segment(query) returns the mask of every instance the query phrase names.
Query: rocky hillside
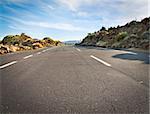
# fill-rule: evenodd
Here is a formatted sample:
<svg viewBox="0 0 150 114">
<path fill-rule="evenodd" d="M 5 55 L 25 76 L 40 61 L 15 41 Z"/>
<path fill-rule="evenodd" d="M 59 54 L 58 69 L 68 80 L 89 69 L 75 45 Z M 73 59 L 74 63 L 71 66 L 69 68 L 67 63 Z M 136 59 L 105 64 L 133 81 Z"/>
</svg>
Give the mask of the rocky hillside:
<svg viewBox="0 0 150 114">
<path fill-rule="evenodd" d="M 139 22 L 137 21 L 133 21 L 123 26 L 111 27 L 107 29 L 104 27 L 103 27 L 98 31 L 93 33 L 89 33 L 83 40 L 79 45 L 86 46 L 97 46 L 111 48 L 136 48 L 149 49 L 150 45 L 149 46 L 150 34 L 150 27 L 149 23 L 150 21 L 150 17 L 144 19 Z"/>
<path fill-rule="evenodd" d="M 60 45 L 61 43 L 60 41 L 56 41 L 48 37 L 46 37 L 41 40 L 34 39 L 29 36 L 28 36 L 23 33 L 20 35 L 9 35 L 4 37 L 2 41 L 0 41 L 0 54 L 4 54 L 17 51 L 30 50 L 41 48 L 45 47 L 54 46 Z"/>
</svg>

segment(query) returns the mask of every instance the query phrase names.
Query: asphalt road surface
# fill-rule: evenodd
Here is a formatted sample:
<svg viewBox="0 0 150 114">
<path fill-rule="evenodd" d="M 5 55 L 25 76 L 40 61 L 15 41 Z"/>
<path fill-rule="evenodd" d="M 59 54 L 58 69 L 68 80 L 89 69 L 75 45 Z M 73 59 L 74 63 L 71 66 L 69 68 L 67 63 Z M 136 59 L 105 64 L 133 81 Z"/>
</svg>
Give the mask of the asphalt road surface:
<svg viewBox="0 0 150 114">
<path fill-rule="evenodd" d="M 132 113 L 137 114 L 148 114 L 149 110 L 149 76 L 148 72 L 149 68 L 149 55 L 145 53 L 117 50 L 99 48 L 81 47 L 69 46 L 60 47 L 46 48 L 40 50 L 14 53 L 1 56 L 0 57 L 0 109 L 1 113 L 18 114 L 22 113 L 26 114 L 31 113 L 46 114 L 53 113 L 51 114 L 59 113 L 88 114 L 105 114 L 103 113 L 110 114 L 128 114 Z"/>
</svg>

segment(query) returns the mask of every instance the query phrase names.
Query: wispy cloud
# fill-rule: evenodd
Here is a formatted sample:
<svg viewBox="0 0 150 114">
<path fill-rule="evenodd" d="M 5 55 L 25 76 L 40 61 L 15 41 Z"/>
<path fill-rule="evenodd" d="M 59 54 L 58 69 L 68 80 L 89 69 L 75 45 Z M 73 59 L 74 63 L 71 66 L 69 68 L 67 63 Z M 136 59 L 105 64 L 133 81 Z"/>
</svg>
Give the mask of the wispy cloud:
<svg viewBox="0 0 150 114">
<path fill-rule="evenodd" d="M 53 23 L 39 22 L 30 22 L 26 23 L 32 26 L 36 26 L 39 27 L 48 28 L 57 29 L 69 31 L 82 31 L 85 29 L 78 27 L 77 27 L 71 24 L 67 23 Z"/>
<path fill-rule="evenodd" d="M 83 17 L 89 16 L 88 13 L 88 12 L 79 11 L 78 13 L 77 11 L 77 15 Z"/>
<path fill-rule="evenodd" d="M 21 4 L 26 3 L 30 0 L 1 0 L 0 3 L 1 4 L 13 4 L 11 3 L 16 4 Z"/>
<path fill-rule="evenodd" d="M 71 1 L 67 0 L 58 0 L 57 3 L 59 3 L 61 5 L 67 6 L 70 10 L 75 11 L 77 11 L 77 9 L 80 5 L 79 1 L 77 0 L 69 0 Z"/>
<path fill-rule="evenodd" d="M 49 5 L 47 5 L 48 8 L 52 10 L 56 9 L 52 6 L 50 5 Z"/>
<path fill-rule="evenodd" d="M 14 18 L 16 17 L 6 16 L 0 16 L 2 18 L 3 18 L 11 23 L 12 21 L 12 25 L 16 24 L 14 25 L 16 26 L 8 26 L 13 29 L 21 28 L 22 27 L 18 27 L 22 25 L 23 28 L 27 27 L 32 28 L 37 27 L 42 28 L 40 27 L 44 28 L 47 28 L 56 29 L 68 31 L 84 31 L 87 29 L 76 26 L 72 25 L 74 24 L 64 23 L 53 23 L 36 21 L 38 22 L 34 21 L 26 21 L 22 19 Z"/>
<path fill-rule="evenodd" d="M 30 28 L 20 27 L 17 25 L 9 25 L 8 27 L 11 29 L 24 31 L 29 30 L 33 30 Z"/>
<path fill-rule="evenodd" d="M 103 0 L 56 0 L 58 1 L 56 2 L 60 4 L 58 5 L 63 5 L 67 6 L 70 10 L 74 11 L 78 11 L 80 7 L 80 6 L 85 5 L 89 4 L 87 5 L 92 4 L 90 5 L 97 3 L 99 1 L 99 2 Z"/>
<path fill-rule="evenodd" d="M 0 34 L 1 34 L 5 35 L 7 31 L 7 33 L 14 32 L 18 33 L 18 31 L 21 32 L 26 32 L 35 35 L 44 33 L 48 35 L 52 35 L 56 37 L 62 37 L 69 38 L 72 36 L 79 39 L 83 38 L 87 33 L 88 32 L 92 32 L 98 30 L 102 26 L 108 27 L 113 26 L 121 25 L 133 20 L 139 20 L 144 18 L 150 16 L 150 13 L 148 9 L 148 5 L 150 2 L 150 0 L 0 0 L 0 5 L 1 5 L 0 9 L 2 12 L 0 15 L 0 19 L 2 28 L 4 28 Z"/>
<path fill-rule="evenodd" d="M 131 18 L 130 17 L 134 18 L 137 17 L 141 17 L 148 16 L 150 13 L 148 11 L 148 1 L 150 2 L 150 0 L 134 0 L 135 1 L 131 0 L 112 0 L 114 1 L 108 0 L 57 0 L 59 5 L 64 6 L 70 10 L 72 11 L 79 12 L 76 14 L 83 16 L 88 15 L 84 13 L 81 13 L 80 9 L 84 6 L 94 6 L 93 8 L 97 9 L 96 13 L 101 13 L 101 15 L 103 11 L 103 15 L 102 16 L 106 14 L 104 13 L 112 14 L 112 11 L 114 11 L 113 13 L 115 14 L 115 10 L 116 12 L 120 12 L 120 14 L 126 17 L 127 17 Z M 98 10 L 98 9 L 99 6 L 99 9 L 102 9 L 100 10 Z M 93 12 L 88 12 L 91 13 L 95 13 Z"/>
</svg>

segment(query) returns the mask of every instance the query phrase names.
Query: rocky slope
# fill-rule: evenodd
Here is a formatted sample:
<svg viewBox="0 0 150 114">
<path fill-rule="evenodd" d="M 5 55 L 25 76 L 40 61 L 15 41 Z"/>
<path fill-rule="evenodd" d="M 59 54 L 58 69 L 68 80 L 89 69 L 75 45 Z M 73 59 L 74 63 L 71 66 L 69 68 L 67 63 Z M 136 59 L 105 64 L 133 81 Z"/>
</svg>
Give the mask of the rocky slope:
<svg viewBox="0 0 150 114">
<path fill-rule="evenodd" d="M 150 17 L 144 19 L 139 22 L 137 21 L 133 21 L 123 26 L 111 27 L 106 30 L 106 28 L 104 27 L 100 28 L 102 29 L 98 31 L 93 33 L 89 33 L 82 41 L 79 45 L 86 46 L 97 46 L 111 48 L 139 48 L 148 50 L 150 46 L 149 44 L 150 36 L 150 27 L 149 23 L 150 21 Z"/>
<path fill-rule="evenodd" d="M 17 51 L 30 50 L 41 48 L 50 46 L 54 46 L 61 45 L 61 42 L 59 41 L 55 41 L 52 39 L 48 37 L 46 37 L 41 40 L 34 39 L 29 36 L 28 36 L 23 33 L 20 35 L 9 35 L 4 37 L 2 41 L 0 41 L 0 54 L 4 54 Z"/>
</svg>

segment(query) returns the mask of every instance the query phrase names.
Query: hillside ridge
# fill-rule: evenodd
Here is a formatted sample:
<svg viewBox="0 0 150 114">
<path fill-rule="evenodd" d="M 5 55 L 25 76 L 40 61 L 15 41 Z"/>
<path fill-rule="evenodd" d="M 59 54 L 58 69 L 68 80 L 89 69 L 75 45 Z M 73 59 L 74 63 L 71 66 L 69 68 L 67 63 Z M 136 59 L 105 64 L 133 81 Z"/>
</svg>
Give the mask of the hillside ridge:
<svg viewBox="0 0 150 114">
<path fill-rule="evenodd" d="M 0 41 L 0 54 L 4 54 L 18 51 L 31 50 L 41 48 L 55 46 L 61 45 L 61 42 L 59 41 L 54 40 L 49 37 L 46 37 L 41 40 L 35 39 L 29 36 L 24 33 L 20 34 L 22 35 L 8 35 L 4 37 L 2 41 Z"/>
<path fill-rule="evenodd" d="M 140 48 L 146 50 L 150 49 L 149 48 L 150 32 L 150 27 L 149 23 L 150 21 L 150 17 L 146 17 L 148 18 L 145 18 L 140 21 L 132 21 L 122 26 L 112 27 L 111 27 L 107 29 L 104 27 L 103 27 L 99 30 L 93 33 L 88 33 L 88 35 L 77 45 L 86 46 L 96 46 L 110 48 Z"/>
</svg>

